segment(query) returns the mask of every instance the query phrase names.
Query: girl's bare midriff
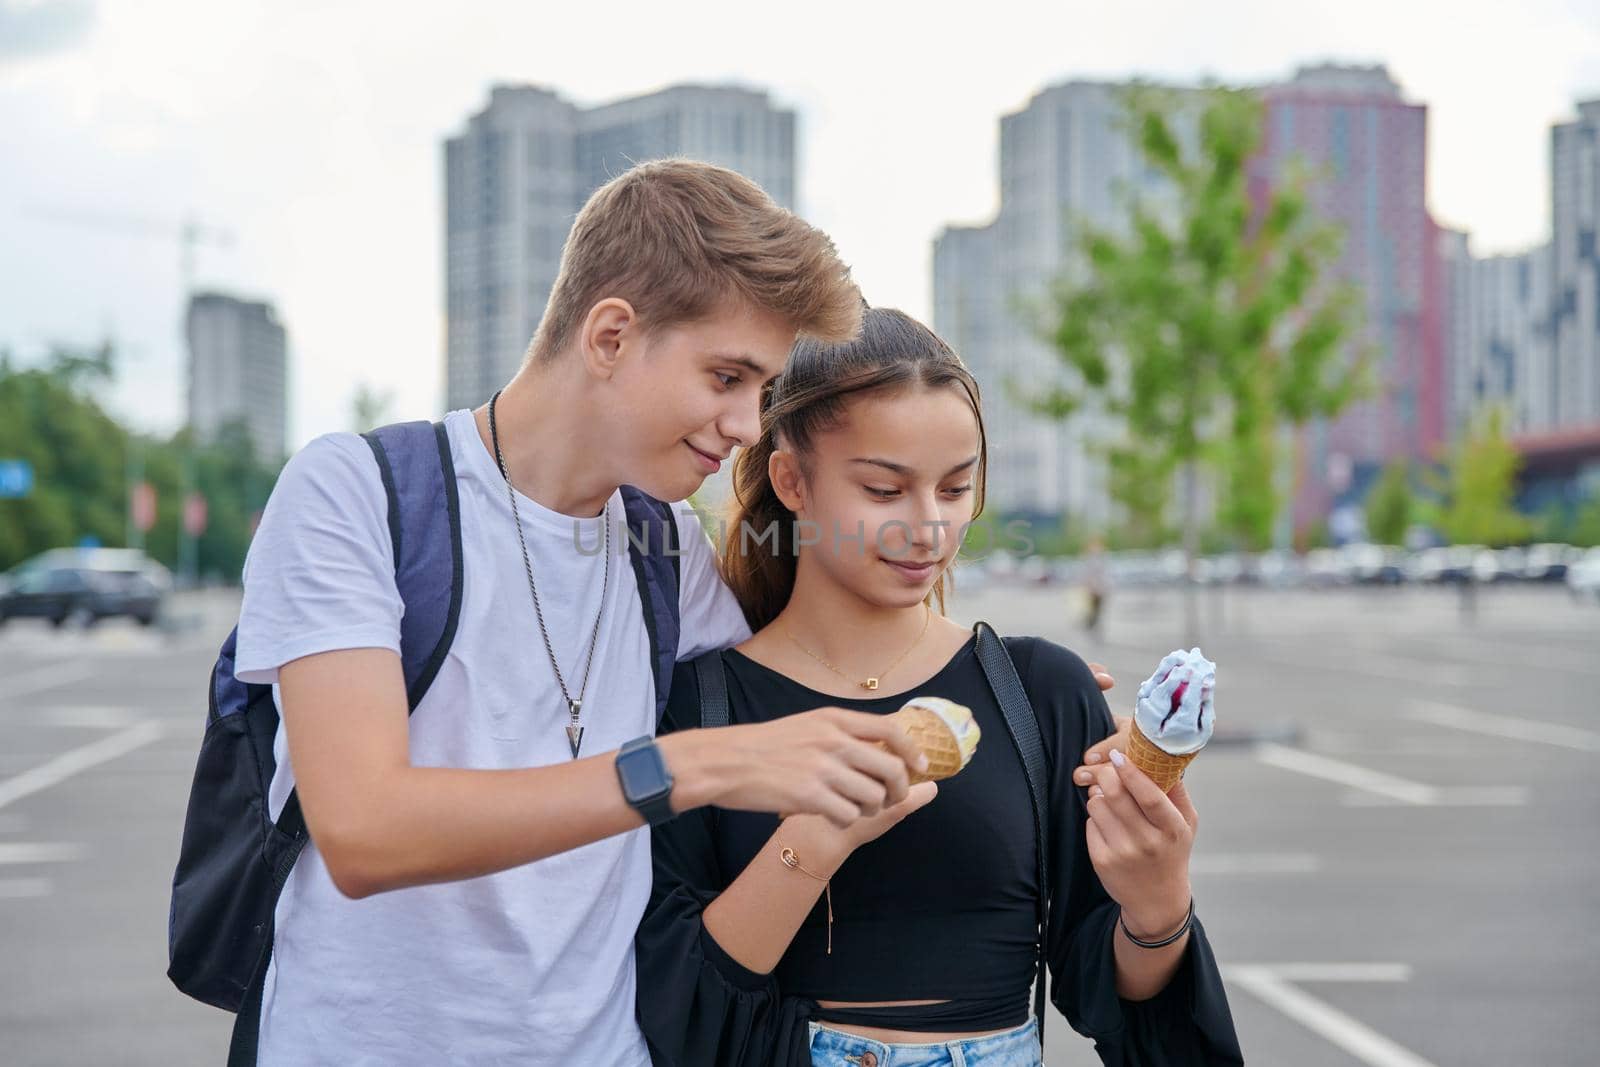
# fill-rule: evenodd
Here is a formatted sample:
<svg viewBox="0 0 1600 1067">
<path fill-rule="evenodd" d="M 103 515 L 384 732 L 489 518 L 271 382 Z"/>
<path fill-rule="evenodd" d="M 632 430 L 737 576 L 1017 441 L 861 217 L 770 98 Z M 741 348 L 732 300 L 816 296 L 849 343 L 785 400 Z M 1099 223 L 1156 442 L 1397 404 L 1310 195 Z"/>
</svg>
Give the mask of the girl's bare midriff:
<svg viewBox="0 0 1600 1067">
<path fill-rule="evenodd" d="M 975 1039 L 1009 1032 L 1011 1028 L 966 1032 L 933 1032 L 896 1030 L 829 1022 L 824 1024 L 831 1029 L 887 1044 L 903 1043 L 916 1044 L 930 1044 Z M 817 1001 L 822 1009 L 851 1009 L 890 1007 L 925 1006 L 947 1002 L 939 1000 L 915 1000 L 890 1002 L 853 1002 Z"/>
</svg>

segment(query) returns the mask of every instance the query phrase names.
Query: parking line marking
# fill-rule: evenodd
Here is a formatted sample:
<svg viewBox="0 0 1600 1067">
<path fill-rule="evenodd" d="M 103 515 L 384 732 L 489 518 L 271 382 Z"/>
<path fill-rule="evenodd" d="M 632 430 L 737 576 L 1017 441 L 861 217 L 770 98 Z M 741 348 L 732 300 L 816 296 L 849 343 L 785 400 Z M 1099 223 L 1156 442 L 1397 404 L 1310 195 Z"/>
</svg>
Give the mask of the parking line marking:
<svg viewBox="0 0 1600 1067">
<path fill-rule="evenodd" d="M 1552 745 L 1580 751 L 1600 752 L 1600 733 L 1559 724 L 1517 717 L 1490 714 L 1442 703 L 1422 701 L 1408 701 L 1404 714 L 1410 719 L 1469 732 L 1522 741 Z"/>
<path fill-rule="evenodd" d="M 1263 743 L 1255 746 L 1255 755 L 1262 763 L 1351 787 L 1366 795 L 1354 795 L 1343 799 L 1344 806 L 1371 806 L 1389 803 L 1434 807 L 1465 806 L 1521 806 L 1528 802 L 1530 791 L 1526 786 L 1435 787 L 1275 743 Z"/>
<path fill-rule="evenodd" d="M 45 878 L 21 878 L 17 879 L 0 879 L 0 900 L 36 898 L 49 896 L 54 888 L 51 881 Z"/>
<path fill-rule="evenodd" d="M 1435 688 L 1445 687 L 1466 688 L 1474 684 L 1457 669 L 1450 669 L 1434 663 L 1420 663 L 1361 648 L 1351 650 L 1336 663 L 1310 655 L 1300 656 L 1285 654 L 1306 647 L 1306 642 L 1299 639 L 1258 636 L 1253 640 L 1282 652 L 1260 656 L 1260 660 L 1300 670 L 1309 669 L 1345 676 L 1353 673 L 1420 686 Z"/>
<path fill-rule="evenodd" d="M 23 709 L 19 708 L 0 713 L 8 715 L 11 721 L 21 721 L 25 716 L 27 723 L 53 727 L 107 729 L 124 727 L 146 720 L 133 710 L 125 706 L 103 705 L 69 705 Z"/>
<path fill-rule="evenodd" d="M 80 859 L 84 852 L 82 846 L 76 844 L 47 842 L 33 843 L 24 842 L 14 843 L 0 842 L 0 866 L 11 865 L 67 862 Z"/>
<path fill-rule="evenodd" d="M 1553 670 L 1600 678 L 1600 671 L 1578 656 L 1567 655 L 1547 647 L 1535 647 L 1514 642 L 1494 643 L 1451 635 L 1445 644 L 1429 639 L 1428 643 L 1438 649 L 1441 656 L 1447 656 L 1452 653 L 1470 653 L 1468 663 L 1488 663 L 1544 670 Z"/>
<path fill-rule="evenodd" d="M 0 691 L 0 698 L 12 698 L 29 695 L 45 690 L 71 684 L 89 677 L 94 673 L 91 667 L 77 662 L 54 664 L 17 675 L 6 680 Z"/>
<path fill-rule="evenodd" d="M 1514 807 L 1527 805 L 1531 794 L 1530 788 L 1522 786 L 1488 786 L 1484 787 L 1432 787 L 1431 796 L 1420 806 L 1443 807 Z M 1350 793 L 1340 799 L 1341 805 L 1347 807 L 1391 806 L 1401 802 L 1380 796 L 1361 793 Z"/>
<path fill-rule="evenodd" d="M 1435 792 L 1433 787 L 1351 764 L 1274 743 L 1257 745 L 1254 752 L 1259 760 L 1273 766 L 1345 785 L 1407 804 L 1426 805 L 1432 802 Z"/>
<path fill-rule="evenodd" d="M 1266 964 L 1223 965 L 1224 978 L 1371 1067 L 1437 1067 L 1431 1061 L 1419 1056 L 1338 1009 L 1297 987 L 1295 981 L 1362 982 L 1370 981 L 1391 982 L 1409 980 L 1410 968 L 1400 964 L 1327 964 L 1301 963 L 1276 965 Z"/>
<path fill-rule="evenodd" d="M 84 746 L 69 751 L 43 764 L 0 782 L 0 808 L 56 784 L 88 769 L 123 755 L 158 739 L 164 731 L 160 723 L 143 722 Z"/>
<path fill-rule="evenodd" d="M 1306 874 L 1318 872 L 1322 866 L 1320 858 L 1312 853 L 1241 853 L 1195 854 L 1190 858 L 1190 872 L 1196 874 L 1226 876 L 1232 875 L 1287 874 Z"/>
</svg>

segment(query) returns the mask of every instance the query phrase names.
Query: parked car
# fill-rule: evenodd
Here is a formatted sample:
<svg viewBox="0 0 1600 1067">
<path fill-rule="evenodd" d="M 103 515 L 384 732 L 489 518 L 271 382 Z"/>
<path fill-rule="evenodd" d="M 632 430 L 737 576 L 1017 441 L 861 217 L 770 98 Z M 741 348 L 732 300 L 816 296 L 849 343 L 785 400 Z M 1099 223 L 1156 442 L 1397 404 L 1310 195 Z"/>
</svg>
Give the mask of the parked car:
<svg viewBox="0 0 1600 1067">
<path fill-rule="evenodd" d="M 1570 545 L 1543 543 L 1528 547 L 1523 573 L 1524 580 L 1540 582 L 1559 582 L 1565 579 L 1569 565 L 1581 555 L 1581 551 Z"/>
<path fill-rule="evenodd" d="M 49 551 L 16 567 L 0 584 L 0 624 L 11 618 L 42 618 L 59 627 L 71 618 L 83 618 L 89 625 L 109 617 L 130 617 L 145 627 L 155 623 L 171 585 L 170 573 L 139 551 L 121 549 L 62 549 Z"/>
<path fill-rule="evenodd" d="M 1479 549 L 1473 557 L 1472 571 L 1477 581 L 1484 584 L 1520 580 L 1523 575 L 1526 564 L 1526 550 L 1515 547 L 1494 549 Z"/>
<path fill-rule="evenodd" d="M 1316 587 L 1326 587 L 1339 584 L 1342 579 L 1337 550 L 1330 548 L 1314 548 L 1305 557 L 1305 577 L 1307 584 Z"/>
<path fill-rule="evenodd" d="M 1588 597 L 1600 602 L 1600 546 L 1589 549 L 1575 561 L 1569 564 L 1566 573 L 1566 582 L 1569 589 L 1575 597 Z"/>
<path fill-rule="evenodd" d="M 1400 549 L 1368 543 L 1352 543 L 1338 549 L 1337 564 L 1340 580 L 1345 583 L 1395 585 L 1402 583 L 1405 579 L 1403 568 L 1404 556 Z"/>
<path fill-rule="evenodd" d="M 1448 546 L 1425 549 L 1414 557 L 1410 575 L 1414 580 L 1427 583 L 1465 582 L 1472 578 L 1474 558 L 1482 546 Z"/>
<path fill-rule="evenodd" d="M 1306 567 L 1304 560 L 1291 551 L 1272 550 L 1262 554 L 1257 564 L 1257 573 L 1259 581 L 1266 586 L 1277 588 L 1285 588 L 1298 585 L 1304 580 Z"/>
</svg>

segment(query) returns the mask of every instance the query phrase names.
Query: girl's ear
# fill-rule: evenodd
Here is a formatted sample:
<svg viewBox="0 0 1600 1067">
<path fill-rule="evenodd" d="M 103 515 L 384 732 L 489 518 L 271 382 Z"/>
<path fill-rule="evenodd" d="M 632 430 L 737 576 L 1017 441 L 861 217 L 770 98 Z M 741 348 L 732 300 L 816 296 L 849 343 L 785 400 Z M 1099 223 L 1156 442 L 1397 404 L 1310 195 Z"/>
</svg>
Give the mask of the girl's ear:
<svg viewBox="0 0 1600 1067">
<path fill-rule="evenodd" d="M 776 496 L 787 509 L 797 515 L 801 513 L 804 505 L 804 481 L 797 458 L 793 453 L 779 449 L 774 451 L 768 458 L 768 475 Z"/>
</svg>

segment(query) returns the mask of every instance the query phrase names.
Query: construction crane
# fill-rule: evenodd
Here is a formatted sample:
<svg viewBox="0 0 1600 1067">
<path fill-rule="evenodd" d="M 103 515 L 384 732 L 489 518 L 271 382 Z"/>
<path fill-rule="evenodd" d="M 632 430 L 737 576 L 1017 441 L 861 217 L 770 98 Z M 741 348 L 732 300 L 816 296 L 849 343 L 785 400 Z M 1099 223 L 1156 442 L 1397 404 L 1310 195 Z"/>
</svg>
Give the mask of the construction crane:
<svg viewBox="0 0 1600 1067">
<path fill-rule="evenodd" d="M 32 209 L 27 214 L 40 220 L 99 230 L 124 236 L 177 242 L 180 255 L 179 264 L 184 307 L 194 292 L 196 249 L 203 244 L 229 248 L 235 240 L 230 230 L 201 222 L 191 215 L 179 220 L 131 214 L 40 206 Z M 193 484 L 193 458 L 187 451 L 183 458 L 179 529 L 179 576 L 186 584 L 194 581 L 197 556 L 197 535 L 191 531 L 187 516 Z M 129 487 L 129 545 L 143 548 L 143 535 L 134 519 L 133 488 L 141 483 L 143 478 L 142 454 L 135 460 L 131 449 L 127 475 Z M 180 325 L 180 338 L 185 332 Z"/>
<path fill-rule="evenodd" d="M 229 248 L 234 242 L 234 235 L 230 230 L 204 223 L 191 216 L 178 220 L 130 214 L 47 207 L 38 207 L 27 212 L 30 216 L 44 221 L 95 229 L 126 236 L 177 242 L 180 252 L 180 272 L 186 301 L 192 292 L 195 273 L 196 248 L 203 244 Z"/>
</svg>

